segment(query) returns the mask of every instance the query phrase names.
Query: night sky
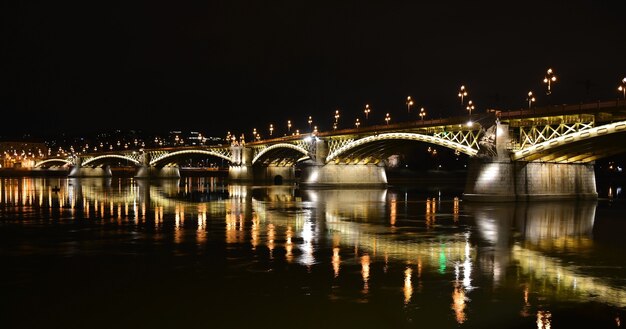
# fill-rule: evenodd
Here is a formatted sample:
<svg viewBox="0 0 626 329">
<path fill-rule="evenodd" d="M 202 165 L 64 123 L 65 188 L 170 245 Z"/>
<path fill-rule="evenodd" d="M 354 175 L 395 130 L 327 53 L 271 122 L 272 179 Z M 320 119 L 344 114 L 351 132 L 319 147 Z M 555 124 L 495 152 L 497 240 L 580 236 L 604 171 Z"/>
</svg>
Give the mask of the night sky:
<svg viewBox="0 0 626 329">
<path fill-rule="evenodd" d="M 320 130 L 330 130 L 336 108 L 340 110 L 340 127 L 352 127 L 357 116 L 364 120 L 363 107 L 368 103 L 372 108 L 368 122 L 382 124 L 385 113 L 390 111 L 393 121 L 408 120 L 405 98 L 410 95 L 415 101 L 411 118 L 419 119 L 416 108 L 426 107 L 428 119 L 466 114 L 457 95 L 460 85 L 465 85 L 478 113 L 492 107 L 507 110 L 527 107 L 526 94 L 531 89 L 538 95 L 537 105 L 617 99 L 617 87 L 626 74 L 626 13 L 624 1 L 391 1 L 299 1 L 72 1 L 17 1 L 6 1 L 2 6 L 1 135 L 91 132 L 104 129 L 173 130 L 198 130 L 208 135 L 223 136 L 227 131 L 250 133 L 253 127 L 265 132 L 272 122 L 279 133 L 285 131 L 288 118 L 296 129 L 308 130 L 307 118 L 310 114 Z M 544 74 L 552 67 L 558 77 L 549 100 L 545 95 Z"/>
</svg>

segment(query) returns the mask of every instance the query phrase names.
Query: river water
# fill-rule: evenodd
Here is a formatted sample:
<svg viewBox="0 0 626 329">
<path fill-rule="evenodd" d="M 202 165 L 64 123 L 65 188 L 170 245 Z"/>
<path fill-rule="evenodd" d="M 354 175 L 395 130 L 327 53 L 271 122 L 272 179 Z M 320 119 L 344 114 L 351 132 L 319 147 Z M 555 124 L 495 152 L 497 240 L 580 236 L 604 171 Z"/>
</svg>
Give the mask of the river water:
<svg viewBox="0 0 626 329">
<path fill-rule="evenodd" d="M 499 203 L 469 203 L 462 200 L 462 184 L 404 184 L 378 188 L 306 188 L 289 185 L 235 185 L 214 176 L 149 181 L 130 178 L 83 178 L 0 178 L 0 328 L 497 328 L 620 328 L 626 319 L 626 203 L 619 186 L 602 187 L 598 201 Z"/>
</svg>

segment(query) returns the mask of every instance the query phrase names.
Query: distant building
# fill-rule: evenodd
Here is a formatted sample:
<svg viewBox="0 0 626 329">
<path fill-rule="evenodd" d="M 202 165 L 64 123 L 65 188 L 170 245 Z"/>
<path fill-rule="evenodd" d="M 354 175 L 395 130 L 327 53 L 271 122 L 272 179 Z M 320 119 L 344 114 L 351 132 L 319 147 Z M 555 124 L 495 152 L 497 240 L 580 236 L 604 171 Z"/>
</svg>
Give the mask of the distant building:
<svg viewBox="0 0 626 329">
<path fill-rule="evenodd" d="M 0 167 L 4 168 L 25 167 L 29 168 L 34 166 L 38 160 L 46 156 L 48 152 L 48 148 L 45 143 L 33 142 L 17 142 L 5 141 L 0 143 L 0 154 L 2 158 L 0 161 Z"/>
</svg>

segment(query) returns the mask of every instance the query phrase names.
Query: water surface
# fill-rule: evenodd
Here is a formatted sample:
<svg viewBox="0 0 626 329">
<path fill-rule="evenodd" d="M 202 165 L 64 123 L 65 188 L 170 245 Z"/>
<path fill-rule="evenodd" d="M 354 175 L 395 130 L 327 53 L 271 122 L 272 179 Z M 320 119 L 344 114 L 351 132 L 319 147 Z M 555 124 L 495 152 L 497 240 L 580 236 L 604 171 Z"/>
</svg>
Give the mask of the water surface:
<svg viewBox="0 0 626 329">
<path fill-rule="evenodd" d="M 418 186 L 408 184 L 370 189 L 325 188 L 309 189 L 288 185 L 265 186 L 235 185 L 213 176 L 151 181 L 120 178 L 71 179 L 67 178 L 0 178 L 0 290 L 0 325 L 5 328 L 272 328 L 279 327 L 314 328 L 568 328 L 574 325 L 597 328 L 621 328 L 626 308 L 626 231 L 625 204 L 619 187 L 603 187 L 598 201 L 503 203 L 463 203 L 461 184 Z"/>
</svg>

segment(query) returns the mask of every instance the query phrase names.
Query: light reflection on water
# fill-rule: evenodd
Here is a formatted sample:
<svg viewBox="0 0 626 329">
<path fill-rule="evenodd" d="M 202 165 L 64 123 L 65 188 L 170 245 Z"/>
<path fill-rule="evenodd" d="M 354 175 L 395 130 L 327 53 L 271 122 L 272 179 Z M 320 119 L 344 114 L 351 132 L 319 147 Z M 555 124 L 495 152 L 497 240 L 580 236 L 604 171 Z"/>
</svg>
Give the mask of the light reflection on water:
<svg viewBox="0 0 626 329">
<path fill-rule="evenodd" d="M 600 240 L 593 231 L 599 221 L 604 232 L 625 227 L 617 222 L 625 206 L 619 202 L 591 201 L 514 203 L 464 203 L 459 191 L 432 191 L 399 187 L 362 189 L 302 189 L 291 186 L 260 186 L 227 184 L 218 178 L 208 177 L 150 181 L 119 178 L 93 179 L 0 178 L 0 236 L 2 240 L 2 259 L 13 266 L 2 275 L 6 296 L 24 299 L 23 285 L 13 285 L 23 279 L 37 287 L 26 290 L 43 302 L 56 298 L 46 278 L 21 279 L 22 274 L 40 271 L 52 277 L 63 277 L 65 269 L 48 264 L 62 260 L 80 268 L 72 259 L 95 259 L 94 270 L 87 270 L 92 276 L 65 283 L 75 289 L 85 289 L 106 278 L 111 286 L 131 286 L 129 290 L 112 289 L 132 302 L 149 303 L 156 297 L 136 292 L 163 291 L 156 301 L 169 304 L 175 296 L 189 310 L 208 300 L 193 289 L 183 293 L 177 288 L 190 287 L 234 302 L 210 307 L 209 317 L 185 317 L 189 324 L 227 323 L 233 314 L 228 305 L 253 306 L 268 313 L 278 306 L 289 310 L 314 301 L 320 315 L 307 324 L 340 327 L 360 323 L 360 327 L 388 327 L 391 316 L 395 327 L 412 327 L 421 324 L 440 328 L 473 327 L 553 328 L 588 320 L 596 327 L 617 327 L 626 306 L 625 267 L 621 258 L 625 245 L 619 241 L 623 232 L 603 233 Z M 101 300 L 117 299 L 106 289 L 88 299 L 105 311 L 112 307 Z M 80 315 L 68 312 L 49 313 L 41 310 L 40 318 L 63 322 Z M 129 266 L 138 277 L 149 276 L 153 279 L 129 282 L 121 278 Z M 3 315 L 21 314 L 16 305 L 3 301 Z M 121 267 L 111 255 L 133 263 Z M 41 256 L 50 269 L 30 260 Z M 171 274 L 193 280 L 171 282 Z M 171 316 L 182 317 L 189 311 L 177 310 Z M 581 311 L 595 305 L 593 316 Z M 237 318 L 242 323 L 256 323 L 250 318 Z M 75 300 L 80 293 L 63 291 Z M 369 305 L 358 311 L 351 305 Z M 99 311 L 90 310 L 87 314 L 100 315 Z"/>
</svg>

